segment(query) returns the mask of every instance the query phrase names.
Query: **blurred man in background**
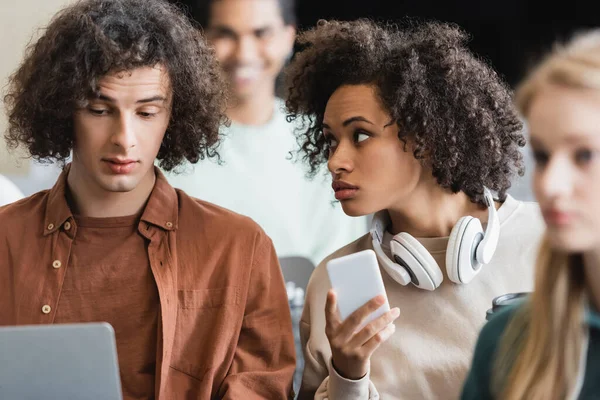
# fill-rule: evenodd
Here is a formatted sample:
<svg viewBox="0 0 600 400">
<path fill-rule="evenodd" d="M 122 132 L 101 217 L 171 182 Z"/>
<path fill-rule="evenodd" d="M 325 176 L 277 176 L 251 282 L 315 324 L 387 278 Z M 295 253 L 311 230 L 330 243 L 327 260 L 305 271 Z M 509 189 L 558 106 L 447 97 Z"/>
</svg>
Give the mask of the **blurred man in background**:
<svg viewBox="0 0 600 400">
<path fill-rule="evenodd" d="M 232 125 L 222 128 L 223 139 L 219 152 L 223 163 L 207 162 L 185 168 L 181 174 L 171 174 L 167 177 L 173 186 L 181 188 L 191 195 L 220 205 L 253 218 L 272 239 L 279 257 L 300 256 L 310 259 L 315 265 L 335 249 L 352 241 L 367 231 L 366 218 L 353 218 L 345 215 L 338 204 L 331 204 L 334 199 L 330 181 L 324 174 L 319 174 L 312 180 L 306 179 L 306 171 L 291 159 L 296 149 L 294 126 L 286 121 L 283 101 L 276 96 L 276 84 L 279 74 L 292 53 L 296 32 L 295 0 L 202 0 L 191 5 L 192 14 L 202 26 L 209 41 L 213 46 L 230 87 L 230 102 L 227 113 Z"/>
</svg>

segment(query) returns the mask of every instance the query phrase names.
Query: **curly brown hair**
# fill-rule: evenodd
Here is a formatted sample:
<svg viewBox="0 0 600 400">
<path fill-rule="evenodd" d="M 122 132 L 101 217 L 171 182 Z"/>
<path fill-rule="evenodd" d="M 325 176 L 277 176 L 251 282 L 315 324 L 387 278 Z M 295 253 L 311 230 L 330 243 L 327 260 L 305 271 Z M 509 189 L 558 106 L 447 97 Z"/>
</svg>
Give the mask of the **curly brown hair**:
<svg viewBox="0 0 600 400">
<path fill-rule="evenodd" d="M 161 65 L 168 71 L 172 92 L 172 108 L 170 121 L 157 157 L 165 170 L 171 170 L 186 159 L 193 163 L 206 157 L 218 156 L 217 150 L 219 126 L 226 121 L 225 113 L 226 101 L 223 82 L 213 53 L 198 29 L 176 6 L 162 0 L 85 0 L 65 8 L 54 17 L 39 40 L 28 46 L 24 60 L 16 72 L 11 77 L 4 99 L 10 124 L 4 137 L 11 149 L 22 145 L 27 148 L 30 156 L 39 161 L 57 161 L 64 164 L 74 145 L 73 116 L 76 109 L 86 104 L 88 99 L 99 95 L 97 82 L 108 73 L 132 70 L 139 67 Z"/>
<path fill-rule="evenodd" d="M 379 98 L 399 127 L 399 139 L 405 142 L 412 140 L 415 157 L 430 167 L 439 184 L 454 193 L 462 191 L 474 202 L 484 204 L 483 186 L 496 191 L 500 200 L 504 200 L 514 174 L 524 175 L 523 158 L 519 148 L 525 145 L 521 122 L 512 102 L 510 89 L 492 69 L 468 50 L 466 45 L 467 35 L 456 26 L 437 22 L 408 23 L 403 29 L 391 24 L 381 24 L 365 19 L 349 22 L 319 20 L 316 27 L 299 35 L 299 44 L 302 48 L 286 71 L 288 120 L 301 122 L 297 135 L 303 158 L 310 166 L 310 173 L 314 175 L 328 159 L 328 145 L 322 131 L 324 112 L 329 98 L 336 89 L 343 85 L 369 84 L 374 86 Z"/>
</svg>

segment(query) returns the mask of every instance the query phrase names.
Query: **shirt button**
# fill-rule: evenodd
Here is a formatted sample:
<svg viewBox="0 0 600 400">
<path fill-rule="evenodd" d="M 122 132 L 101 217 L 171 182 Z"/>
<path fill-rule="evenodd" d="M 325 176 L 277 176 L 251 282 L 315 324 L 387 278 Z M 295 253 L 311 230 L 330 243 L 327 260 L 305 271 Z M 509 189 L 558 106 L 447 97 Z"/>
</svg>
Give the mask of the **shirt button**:
<svg viewBox="0 0 600 400">
<path fill-rule="evenodd" d="M 167 228 L 171 228 L 173 227 L 173 223 L 171 222 L 166 222 L 166 226 Z"/>
<path fill-rule="evenodd" d="M 50 223 L 47 227 L 48 230 L 52 230 L 54 228 L 54 224 Z"/>
<path fill-rule="evenodd" d="M 48 305 L 44 305 L 42 308 L 42 312 L 45 314 L 49 314 L 51 311 L 51 307 Z"/>
<path fill-rule="evenodd" d="M 70 231 L 71 226 L 70 222 L 66 221 L 68 222 L 65 222 L 64 227 L 64 229 L 68 231 L 69 229 Z"/>
<path fill-rule="evenodd" d="M 53 268 L 57 269 L 61 268 L 62 264 L 60 260 L 55 260 L 52 264 Z"/>
</svg>

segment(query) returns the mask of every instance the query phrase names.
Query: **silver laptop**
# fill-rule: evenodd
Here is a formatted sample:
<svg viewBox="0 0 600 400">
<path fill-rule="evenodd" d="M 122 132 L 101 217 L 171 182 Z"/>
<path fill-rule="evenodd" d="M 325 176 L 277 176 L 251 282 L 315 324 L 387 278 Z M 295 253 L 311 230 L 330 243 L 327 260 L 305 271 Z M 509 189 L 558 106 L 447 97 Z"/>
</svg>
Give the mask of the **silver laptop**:
<svg viewBox="0 0 600 400">
<path fill-rule="evenodd" d="M 111 325 L 104 323 L 82 323 L 78 324 L 36 325 L 12 327 L 0 327 L 0 399 L 5 400 L 73 399 L 122 400 L 121 387 L 114 331 Z"/>
</svg>

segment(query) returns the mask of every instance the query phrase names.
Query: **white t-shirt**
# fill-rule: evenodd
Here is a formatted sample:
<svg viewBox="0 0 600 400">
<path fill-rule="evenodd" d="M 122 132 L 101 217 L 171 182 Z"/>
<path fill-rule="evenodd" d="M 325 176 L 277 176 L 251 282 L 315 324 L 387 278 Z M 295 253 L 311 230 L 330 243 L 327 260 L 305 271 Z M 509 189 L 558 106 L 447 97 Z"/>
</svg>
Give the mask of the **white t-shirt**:
<svg viewBox="0 0 600 400">
<path fill-rule="evenodd" d="M 2 206 L 14 202 L 23 198 L 24 197 L 18 187 L 7 178 L 0 174 L 0 206 Z"/>
<path fill-rule="evenodd" d="M 493 298 L 508 293 L 533 291 L 533 272 L 537 251 L 544 229 L 544 224 L 537 204 L 517 201 L 509 195 L 498 211 L 501 228 L 497 249 L 492 259 L 470 283 L 461 285 L 450 282 L 445 267 L 445 259 L 448 237 L 436 238 L 417 238 L 438 263 L 444 276 L 442 284 L 435 291 L 427 291 L 411 285 L 403 286 L 395 281 L 381 268 L 386 292 L 391 307 L 400 307 L 401 313 L 395 323 L 396 329 L 392 336 L 375 351 L 370 360 L 370 373 L 360 380 L 346 380 L 331 367 L 331 350 L 325 332 L 325 308 L 326 294 L 330 287 L 325 266 L 327 260 L 372 248 L 370 234 L 365 236 L 332 254 L 315 269 L 308 286 L 306 300 L 300 325 L 305 364 L 301 390 L 306 393 L 316 393 L 315 399 L 343 400 L 376 399 L 458 399 L 469 368 L 478 333 L 486 321 L 486 312 L 492 305 Z M 385 233 L 382 245 L 383 250 L 390 256 L 389 244 L 393 235 Z"/>
<path fill-rule="evenodd" d="M 273 116 L 269 122 L 261 126 L 251 126 L 232 123 L 230 127 L 222 127 L 223 141 L 218 151 L 224 164 L 220 165 L 214 159 L 206 159 L 194 165 L 187 165 L 181 174 L 166 173 L 169 182 L 175 187 L 183 190 L 190 195 L 213 203 L 250 217 L 258 223 L 271 238 L 279 257 L 292 256 L 302 256 L 308 258 L 316 265 L 331 252 L 363 235 L 368 229 L 366 217 L 353 218 L 345 215 L 339 204 L 335 202 L 330 175 L 320 175 L 311 180 L 306 178 L 306 165 L 290 160 L 290 153 L 297 149 L 296 139 L 293 134 L 293 125 L 286 121 L 283 101 L 277 99 Z"/>
</svg>

